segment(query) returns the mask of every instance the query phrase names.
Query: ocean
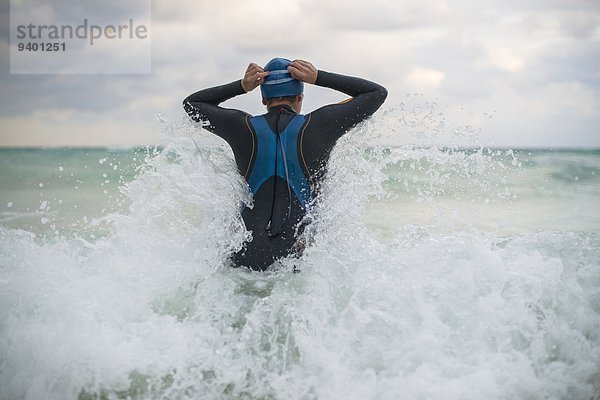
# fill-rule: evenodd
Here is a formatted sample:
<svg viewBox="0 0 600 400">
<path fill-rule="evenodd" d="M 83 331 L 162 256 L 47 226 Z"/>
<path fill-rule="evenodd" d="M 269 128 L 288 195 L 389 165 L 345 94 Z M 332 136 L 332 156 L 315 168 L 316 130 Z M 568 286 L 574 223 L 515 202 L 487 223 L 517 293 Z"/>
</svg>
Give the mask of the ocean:
<svg viewBox="0 0 600 400">
<path fill-rule="evenodd" d="M 0 149 L 0 399 L 600 399 L 600 149 L 567 150 L 390 146 L 373 139 L 373 126 L 363 125 L 342 139 L 335 149 L 319 199 L 313 207 L 309 246 L 300 259 L 284 259 L 264 273 L 228 268 L 227 257 L 249 237 L 240 218 L 240 205 L 252 203 L 227 146 L 202 130 L 172 129 L 160 147 L 121 149 Z"/>
</svg>

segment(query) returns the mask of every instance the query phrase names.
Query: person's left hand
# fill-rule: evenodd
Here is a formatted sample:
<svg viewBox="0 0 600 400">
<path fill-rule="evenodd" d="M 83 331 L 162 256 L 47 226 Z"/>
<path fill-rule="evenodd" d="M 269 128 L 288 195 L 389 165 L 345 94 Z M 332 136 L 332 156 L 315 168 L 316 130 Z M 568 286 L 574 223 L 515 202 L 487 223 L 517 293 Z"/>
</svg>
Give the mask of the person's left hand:
<svg viewBox="0 0 600 400">
<path fill-rule="evenodd" d="M 244 91 L 249 92 L 253 90 L 257 87 L 264 82 L 264 78 L 269 75 L 268 71 L 265 72 L 262 67 L 254 63 L 250 63 L 246 71 L 241 83 L 242 87 Z"/>
</svg>

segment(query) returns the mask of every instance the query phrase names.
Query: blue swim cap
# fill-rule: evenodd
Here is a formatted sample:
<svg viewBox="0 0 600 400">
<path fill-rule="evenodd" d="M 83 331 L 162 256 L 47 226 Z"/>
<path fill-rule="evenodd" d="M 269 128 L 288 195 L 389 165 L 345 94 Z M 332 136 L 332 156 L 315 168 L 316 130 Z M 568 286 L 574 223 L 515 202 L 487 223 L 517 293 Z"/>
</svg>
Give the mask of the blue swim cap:
<svg viewBox="0 0 600 400">
<path fill-rule="evenodd" d="M 302 82 L 293 78 L 287 69 L 291 62 L 290 60 L 282 58 L 273 58 L 263 69 L 270 72 L 261 86 L 262 97 L 266 99 L 278 97 L 299 95 L 303 93 L 304 86 Z"/>
</svg>

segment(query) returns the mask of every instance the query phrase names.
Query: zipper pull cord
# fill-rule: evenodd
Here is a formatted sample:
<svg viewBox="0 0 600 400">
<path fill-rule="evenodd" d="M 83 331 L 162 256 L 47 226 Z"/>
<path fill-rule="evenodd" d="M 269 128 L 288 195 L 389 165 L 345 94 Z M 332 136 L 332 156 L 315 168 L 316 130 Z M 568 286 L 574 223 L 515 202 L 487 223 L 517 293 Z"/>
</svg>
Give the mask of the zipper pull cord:
<svg viewBox="0 0 600 400">
<path fill-rule="evenodd" d="M 292 201 L 288 170 L 287 163 L 287 159 L 285 153 L 285 149 L 281 140 L 280 133 L 280 118 L 282 113 L 285 109 L 281 107 L 277 115 L 276 126 L 276 141 L 274 173 L 274 180 L 272 201 L 269 222 L 265 228 L 267 231 L 269 237 L 276 238 L 281 232 L 281 231 L 288 221 L 291 214 Z M 283 221 L 279 230 L 274 233 L 271 231 L 273 218 L 276 199 L 277 181 L 278 151 L 278 147 L 280 147 L 284 164 L 284 171 L 285 171 L 289 202 L 287 214 Z"/>
</svg>

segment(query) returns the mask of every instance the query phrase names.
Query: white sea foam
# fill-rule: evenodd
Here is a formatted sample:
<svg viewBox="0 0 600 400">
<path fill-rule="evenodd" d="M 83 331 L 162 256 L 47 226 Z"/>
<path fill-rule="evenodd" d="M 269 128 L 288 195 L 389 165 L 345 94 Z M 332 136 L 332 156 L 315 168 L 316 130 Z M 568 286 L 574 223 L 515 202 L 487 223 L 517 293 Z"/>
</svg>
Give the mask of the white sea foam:
<svg viewBox="0 0 600 400">
<path fill-rule="evenodd" d="M 308 233 L 311 243 L 300 260 L 284 259 L 267 274 L 227 268 L 227 256 L 248 238 L 239 215 L 239 204 L 250 200 L 229 153 L 218 139 L 185 126 L 166 126 L 165 150 L 148 159 L 137 178 L 121 187 L 131 202 L 128 211 L 102 217 L 108 232 L 100 237 L 76 234 L 45 236 L 0 225 L 0 399 L 139 398 L 202 399 L 600 399 L 600 239 L 594 229 L 506 229 L 500 222 L 513 215 L 524 195 L 511 182 L 518 180 L 524 167 L 512 164 L 512 154 L 372 146 L 373 137 L 389 134 L 386 124 L 377 121 L 361 126 L 341 141 L 335 152 Z M 479 218 L 491 209 L 496 217 Z M 403 211 L 404 206 L 422 216 Z M 291 273 L 294 264 L 302 273 Z"/>
</svg>

